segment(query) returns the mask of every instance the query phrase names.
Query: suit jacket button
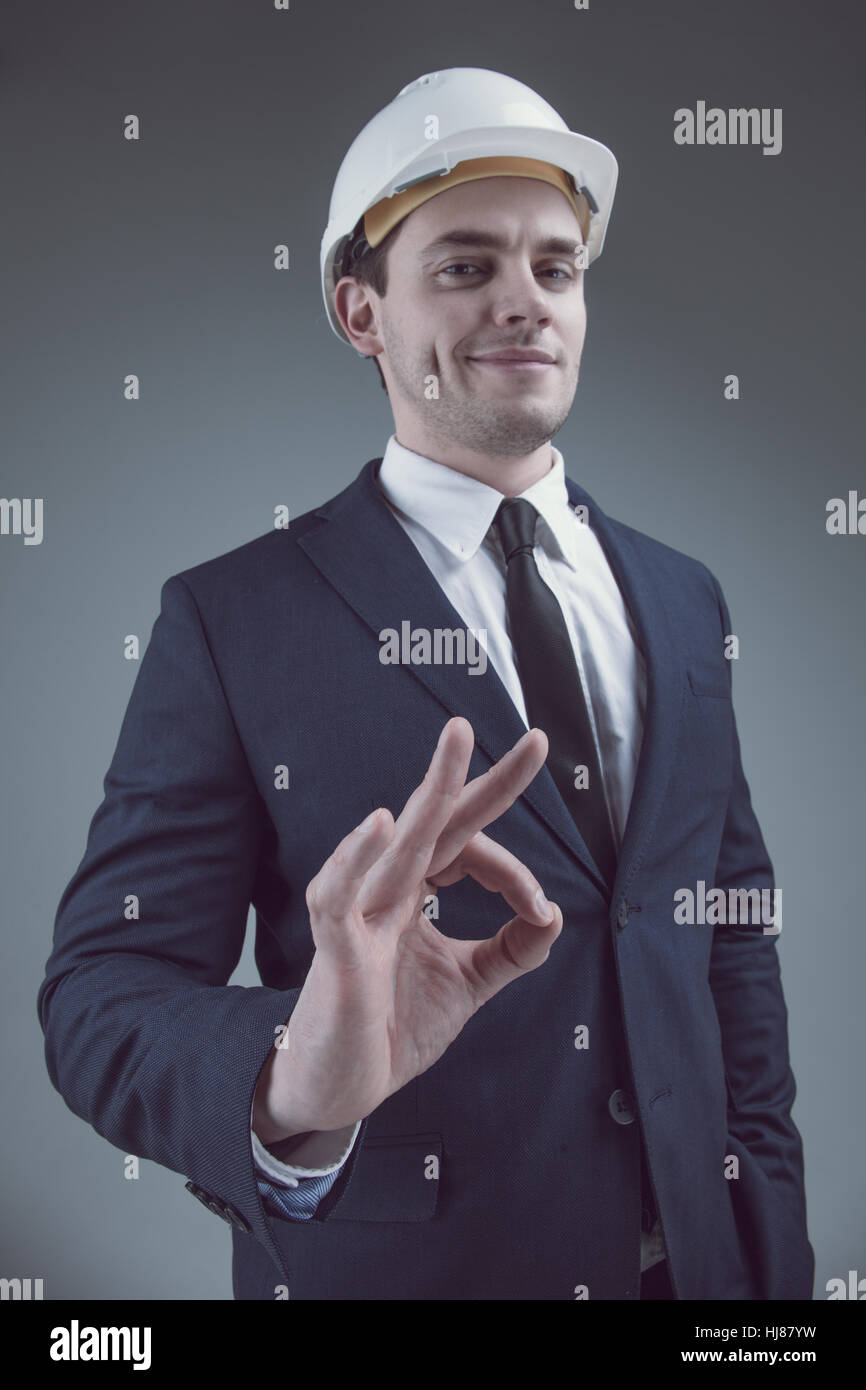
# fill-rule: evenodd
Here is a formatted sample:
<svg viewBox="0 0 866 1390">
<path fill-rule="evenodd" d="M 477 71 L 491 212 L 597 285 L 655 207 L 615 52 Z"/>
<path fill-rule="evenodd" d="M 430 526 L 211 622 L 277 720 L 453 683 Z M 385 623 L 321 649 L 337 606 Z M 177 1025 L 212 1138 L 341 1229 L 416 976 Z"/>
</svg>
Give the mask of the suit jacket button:
<svg viewBox="0 0 866 1390">
<path fill-rule="evenodd" d="M 626 928 L 629 918 L 629 903 L 624 899 L 620 904 L 617 915 L 617 924 L 620 929 Z"/>
<path fill-rule="evenodd" d="M 623 1125 L 633 1123 L 635 1118 L 632 1098 L 627 1090 L 619 1089 L 611 1094 L 608 1103 L 609 1112 L 616 1122 Z"/>
<path fill-rule="evenodd" d="M 250 1224 L 243 1215 L 230 1205 L 226 1205 L 226 1217 L 228 1221 L 239 1229 L 249 1234 L 252 1229 Z"/>
</svg>

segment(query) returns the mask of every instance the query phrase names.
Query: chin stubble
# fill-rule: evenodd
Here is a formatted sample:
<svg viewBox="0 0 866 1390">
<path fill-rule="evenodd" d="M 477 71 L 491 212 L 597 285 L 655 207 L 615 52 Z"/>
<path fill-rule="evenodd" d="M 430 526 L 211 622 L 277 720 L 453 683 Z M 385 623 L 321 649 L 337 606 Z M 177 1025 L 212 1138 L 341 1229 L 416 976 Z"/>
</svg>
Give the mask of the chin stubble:
<svg viewBox="0 0 866 1390">
<path fill-rule="evenodd" d="M 450 390 L 443 377 L 435 348 L 415 365 L 408 364 L 400 343 L 391 332 L 386 331 L 386 347 L 398 388 L 409 403 L 421 409 L 429 432 L 447 441 L 481 454 L 493 454 L 503 457 L 524 457 L 543 446 L 562 428 L 570 412 L 577 381 L 567 401 L 540 402 L 530 407 L 518 407 L 506 400 L 496 402 L 484 396 Z"/>
</svg>

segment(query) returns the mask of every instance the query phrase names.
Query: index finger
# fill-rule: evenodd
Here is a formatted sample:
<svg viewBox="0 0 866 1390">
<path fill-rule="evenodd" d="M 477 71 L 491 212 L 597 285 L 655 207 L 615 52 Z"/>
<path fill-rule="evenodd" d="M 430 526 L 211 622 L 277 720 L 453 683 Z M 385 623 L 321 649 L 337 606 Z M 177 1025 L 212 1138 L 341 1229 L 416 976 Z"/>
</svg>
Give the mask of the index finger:
<svg viewBox="0 0 866 1390">
<path fill-rule="evenodd" d="M 357 904 L 365 915 L 386 909 L 406 897 L 425 876 L 438 838 L 450 819 L 464 784 L 474 746 L 474 733 L 467 719 L 456 715 L 444 725 L 423 781 L 410 796 L 395 823 L 395 832 L 385 851 L 367 873 Z"/>
<path fill-rule="evenodd" d="M 509 751 L 485 773 L 474 779 L 462 789 L 451 817 L 436 844 L 427 876 L 434 874 L 452 861 L 475 835 L 505 812 L 535 777 L 546 760 L 549 741 L 542 730 L 533 727 Z"/>
</svg>

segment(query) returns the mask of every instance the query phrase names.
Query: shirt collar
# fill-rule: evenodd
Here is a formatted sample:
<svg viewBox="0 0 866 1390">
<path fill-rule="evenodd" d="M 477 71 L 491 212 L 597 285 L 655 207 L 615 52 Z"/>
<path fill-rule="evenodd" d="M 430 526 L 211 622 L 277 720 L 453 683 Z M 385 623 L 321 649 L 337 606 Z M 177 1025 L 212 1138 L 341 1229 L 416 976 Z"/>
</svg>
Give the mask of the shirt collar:
<svg viewBox="0 0 866 1390">
<path fill-rule="evenodd" d="M 433 535 L 457 560 L 467 561 L 476 553 L 488 532 L 503 497 L 501 492 L 448 466 L 407 449 L 391 434 L 376 480 L 388 501 L 405 516 Z M 563 557 L 573 566 L 577 565 L 576 538 L 579 531 L 568 498 L 562 454 L 551 444 L 553 462 L 549 472 L 519 495 L 534 505 L 553 537 Z M 543 544 L 545 528 L 539 524 L 537 542 Z"/>
</svg>

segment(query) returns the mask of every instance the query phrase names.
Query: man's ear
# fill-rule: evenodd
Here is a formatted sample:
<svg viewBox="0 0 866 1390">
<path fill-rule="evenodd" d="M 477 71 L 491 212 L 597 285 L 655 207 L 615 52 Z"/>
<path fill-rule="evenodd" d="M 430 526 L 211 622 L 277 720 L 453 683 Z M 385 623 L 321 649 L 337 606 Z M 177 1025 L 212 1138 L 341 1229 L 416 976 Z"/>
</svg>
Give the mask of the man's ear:
<svg viewBox="0 0 866 1390">
<path fill-rule="evenodd" d="M 370 286 L 350 276 L 343 276 L 335 287 L 334 303 L 335 311 L 350 342 L 358 352 L 365 356 L 375 356 L 383 350 L 384 343 L 379 330 L 377 297 Z"/>
</svg>

